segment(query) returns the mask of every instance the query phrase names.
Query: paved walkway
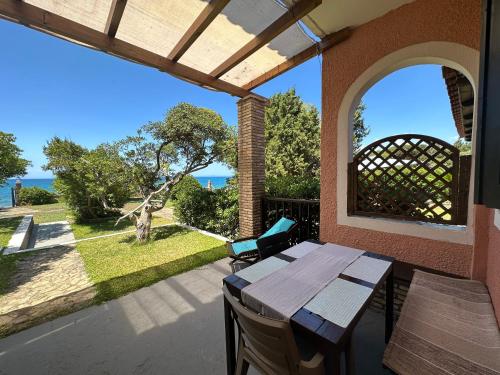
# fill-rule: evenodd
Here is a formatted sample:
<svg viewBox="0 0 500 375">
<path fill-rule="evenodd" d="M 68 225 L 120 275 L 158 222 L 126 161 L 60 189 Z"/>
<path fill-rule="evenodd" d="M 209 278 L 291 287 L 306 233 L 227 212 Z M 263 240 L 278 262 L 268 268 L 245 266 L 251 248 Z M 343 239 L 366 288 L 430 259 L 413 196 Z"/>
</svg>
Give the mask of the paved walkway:
<svg viewBox="0 0 500 375">
<path fill-rule="evenodd" d="M 11 280 L 6 294 L 0 296 L 0 334 L 8 332 L 14 327 L 20 328 L 28 325 L 44 316 L 57 314 L 62 309 L 69 309 L 89 302 L 96 293 L 85 271 L 80 255 L 73 246 L 60 246 L 53 248 L 34 252 L 18 262 L 18 269 L 15 276 Z"/>
<path fill-rule="evenodd" d="M 223 308 L 221 289 L 221 279 L 229 273 L 229 262 L 225 259 L 165 280 L 104 304 L 91 307 L 10 336 L 0 341 L 0 375 L 28 374 L 32 375 L 45 374 L 171 374 L 225 374 L 225 354 Z M 362 320 L 355 332 L 355 341 L 358 374 L 386 374 L 380 365 L 384 346 L 384 315 L 370 312 Z M 255 375 L 255 371 L 251 369 L 250 374 Z"/>
</svg>

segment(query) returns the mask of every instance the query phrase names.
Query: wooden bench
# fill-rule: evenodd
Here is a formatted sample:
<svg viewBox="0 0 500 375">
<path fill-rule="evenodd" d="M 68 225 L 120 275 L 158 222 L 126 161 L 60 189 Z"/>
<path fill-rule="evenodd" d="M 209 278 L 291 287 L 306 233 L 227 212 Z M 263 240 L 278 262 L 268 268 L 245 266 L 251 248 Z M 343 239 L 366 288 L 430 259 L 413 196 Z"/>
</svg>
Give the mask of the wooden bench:
<svg viewBox="0 0 500 375">
<path fill-rule="evenodd" d="M 398 322 L 384 355 L 384 364 L 398 374 L 500 374 L 500 333 L 489 294 L 484 284 L 478 281 L 451 278 L 416 270 Z"/>
</svg>

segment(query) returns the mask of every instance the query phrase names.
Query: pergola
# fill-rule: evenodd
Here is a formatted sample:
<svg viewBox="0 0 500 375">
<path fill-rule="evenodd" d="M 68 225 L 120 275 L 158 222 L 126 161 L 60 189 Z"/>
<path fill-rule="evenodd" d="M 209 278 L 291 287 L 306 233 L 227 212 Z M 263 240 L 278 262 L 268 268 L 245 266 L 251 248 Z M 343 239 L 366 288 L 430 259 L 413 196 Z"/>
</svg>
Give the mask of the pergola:
<svg viewBox="0 0 500 375">
<path fill-rule="evenodd" d="M 142 64 L 147 65 L 202 86 L 242 97 L 249 95 L 252 89 L 342 41 L 349 35 L 349 29 L 344 29 L 327 36 L 318 42 L 309 36 L 296 22 L 321 4 L 321 0 L 297 0 L 287 8 L 275 1 L 243 0 L 180 0 L 174 1 L 154 0 L 68 0 L 1 0 L 0 5 L 1 17 L 56 36 Z"/>
<path fill-rule="evenodd" d="M 240 232 L 242 236 L 258 234 L 261 229 L 261 198 L 264 193 L 264 113 L 265 99 L 251 92 L 256 87 L 315 56 L 319 55 L 348 38 L 356 27 L 412 1 L 408 0 L 165 0 L 0 0 L 0 17 L 81 45 L 111 54 L 127 60 L 152 67 L 203 87 L 228 93 L 245 99 L 238 101 L 239 125 Z"/>
</svg>

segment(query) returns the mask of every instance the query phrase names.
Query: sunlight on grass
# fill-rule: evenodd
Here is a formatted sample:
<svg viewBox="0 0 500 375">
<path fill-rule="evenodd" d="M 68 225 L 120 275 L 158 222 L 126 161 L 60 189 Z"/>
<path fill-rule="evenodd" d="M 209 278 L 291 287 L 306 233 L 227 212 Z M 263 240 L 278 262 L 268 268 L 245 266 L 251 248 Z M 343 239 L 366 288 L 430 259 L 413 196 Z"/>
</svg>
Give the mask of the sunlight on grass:
<svg viewBox="0 0 500 375">
<path fill-rule="evenodd" d="M 137 289 L 154 283 L 171 276 L 217 260 L 226 256 L 225 246 L 222 241 L 176 226 L 170 226 L 153 230 L 152 240 L 143 245 L 136 244 L 135 235 L 124 235 L 81 242 L 77 244 L 77 248 L 83 259 L 86 270 L 92 280 L 97 286 L 98 293 L 97 300 L 102 301 L 113 299 Z"/>
<path fill-rule="evenodd" d="M 35 224 L 49 223 L 50 222 L 65 221 L 69 220 L 71 218 L 71 214 L 68 211 L 64 210 L 65 211 L 45 212 L 37 212 L 33 214 Z"/>
<path fill-rule="evenodd" d="M 117 218 L 106 218 L 84 223 L 72 223 L 71 226 L 76 239 L 88 238 L 126 231 L 133 230 L 136 228 L 131 221 L 127 219 L 123 220 L 116 227 L 115 225 Z M 152 226 L 158 226 L 172 223 L 171 221 L 164 218 L 154 217 L 152 221 Z"/>
<path fill-rule="evenodd" d="M 7 246 L 8 243 L 12 235 L 18 226 L 22 219 L 22 217 L 16 217 L 12 218 L 6 218 L 0 219 L 0 248 Z"/>
</svg>

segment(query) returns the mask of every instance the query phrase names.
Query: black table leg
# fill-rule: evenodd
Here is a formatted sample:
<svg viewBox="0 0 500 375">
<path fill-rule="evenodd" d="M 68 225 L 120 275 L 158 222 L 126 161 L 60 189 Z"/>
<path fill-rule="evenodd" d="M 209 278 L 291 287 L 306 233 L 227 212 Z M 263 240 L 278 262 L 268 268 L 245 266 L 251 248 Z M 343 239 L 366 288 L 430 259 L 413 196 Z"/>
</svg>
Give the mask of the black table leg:
<svg viewBox="0 0 500 375">
<path fill-rule="evenodd" d="M 386 296 L 385 311 L 386 315 L 385 320 L 385 342 L 388 343 L 392 334 L 393 329 L 394 315 L 394 272 L 392 267 L 391 270 L 386 280 Z"/>
<path fill-rule="evenodd" d="M 325 372 L 325 374 L 332 375 L 340 375 L 341 373 L 341 354 L 337 348 L 334 348 L 336 349 L 330 351 L 324 358 Z"/>
<path fill-rule="evenodd" d="M 235 342 L 235 338 L 234 321 L 232 315 L 231 307 L 224 295 L 224 314 L 225 322 L 226 344 L 226 351 L 227 373 L 229 375 L 235 375 L 236 360 L 235 351 L 236 347 Z"/>
<path fill-rule="evenodd" d="M 346 344 L 345 352 L 346 374 L 349 375 L 355 375 L 356 371 L 355 366 L 355 362 L 354 349 L 352 333 L 351 332 L 351 336 L 348 340 Z"/>
</svg>

